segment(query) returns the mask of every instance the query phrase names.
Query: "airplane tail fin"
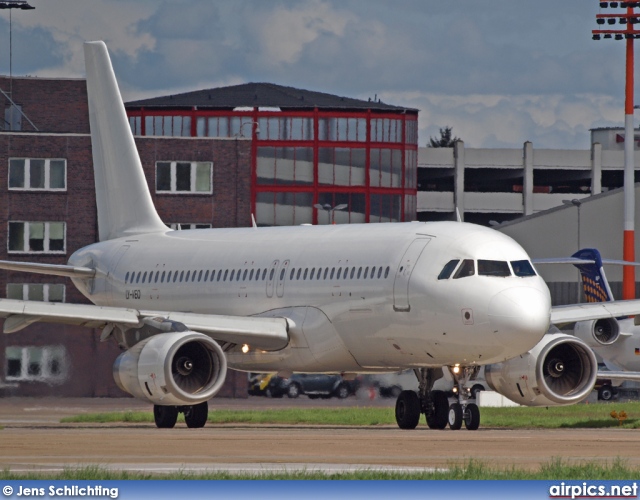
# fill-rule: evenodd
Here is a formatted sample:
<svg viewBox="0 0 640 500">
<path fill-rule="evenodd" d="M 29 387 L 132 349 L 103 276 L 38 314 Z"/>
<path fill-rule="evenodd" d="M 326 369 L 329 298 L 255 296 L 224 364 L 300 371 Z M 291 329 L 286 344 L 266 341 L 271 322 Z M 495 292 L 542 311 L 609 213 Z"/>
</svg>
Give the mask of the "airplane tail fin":
<svg viewBox="0 0 640 500">
<path fill-rule="evenodd" d="M 571 256 L 574 258 L 593 261 L 589 263 L 572 264 L 580 271 L 582 280 L 584 295 L 588 302 L 608 302 L 614 300 L 610 287 L 605 275 L 603 267 L 603 261 L 599 252 L 597 249 L 582 249 Z"/>
<path fill-rule="evenodd" d="M 99 231 L 100 241 L 138 234 L 168 231 L 155 210 L 119 90 L 106 45 L 101 41 L 84 43 L 88 99 Z"/>
</svg>

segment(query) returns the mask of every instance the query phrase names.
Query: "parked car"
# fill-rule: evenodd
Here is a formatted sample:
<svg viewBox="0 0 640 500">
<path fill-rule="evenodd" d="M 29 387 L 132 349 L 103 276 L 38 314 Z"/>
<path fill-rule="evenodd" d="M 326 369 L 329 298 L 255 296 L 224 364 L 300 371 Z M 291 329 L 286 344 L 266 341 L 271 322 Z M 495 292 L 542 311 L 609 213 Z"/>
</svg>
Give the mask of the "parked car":
<svg viewBox="0 0 640 500">
<path fill-rule="evenodd" d="M 303 394 L 312 399 L 317 398 L 328 398 L 332 397 L 345 398 L 355 393 L 358 386 L 358 380 L 348 381 L 339 375 L 313 374 L 294 374 L 288 378 L 283 378 L 274 373 L 263 374 L 257 373 L 249 375 L 249 395 L 262 395 L 267 397 L 280 398 L 286 395 L 290 398 L 296 398 Z"/>
</svg>

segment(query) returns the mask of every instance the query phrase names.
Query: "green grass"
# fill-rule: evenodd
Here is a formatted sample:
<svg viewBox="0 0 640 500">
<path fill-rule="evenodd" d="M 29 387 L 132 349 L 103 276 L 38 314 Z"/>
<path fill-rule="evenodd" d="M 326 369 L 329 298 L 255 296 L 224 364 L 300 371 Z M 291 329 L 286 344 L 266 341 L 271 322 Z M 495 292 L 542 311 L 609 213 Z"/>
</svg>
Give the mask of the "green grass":
<svg viewBox="0 0 640 500">
<path fill-rule="evenodd" d="M 530 471 L 514 467 L 502 468 L 491 467 L 478 460 L 471 460 L 463 464 L 450 464 L 443 470 L 423 472 L 382 472 L 374 470 L 339 473 L 324 473 L 311 470 L 286 472 L 264 472 L 252 474 L 232 474 L 225 472 L 192 473 L 187 471 L 158 474 L 114 471 L 98 466 L 90 466 L 75 468 L 67 468 L 58 473 L 44 473 L 36 472 L 14 473 L 7 469 L 0 471 L 0 480 L 146 480 L 155 479 L 178 480 L 186 479 L 193 480 L 266 480 L 310 480 L 314 479 L 333 480 L 493 480 L 510 479 L 533 480 L 640 480 L 640 469 L 629 467 L 623 460 L 617 459 L 611 463 L 595 462 L 583 462 L 572 464 L 557 458 L 541 465 L 539 469 Z"/>
<path fill-rule="evenodd" d="M 604 404 L 583 404 L 564 407 L 534 408 L 525 407 L 505 408 L 481 408 L 482 427 L 522 429 L 527 428 L 596 428 L 619 427 L 619 422 L 610 416 L 611 411 L 625 411 L 628 417 L 620 427 L 625 428 L 640 428 L 640 402 L 631 402 L 619 403 L 615 402 Z M 395 425 L 394 408 L 383 408 L 355 407 L 353 408 L 292 408 L 257 410 L 224 410 L 210 409 L 208 421 L 213 424 L 268 424 L 301 425 L 358 426 Z M 124 412 L 85 414 L 61 419 L 62 423 L 153 423 L 153 413 L 149 412 Z M 183 421 L 182 414 L 178 420 Z"/>
</svg>

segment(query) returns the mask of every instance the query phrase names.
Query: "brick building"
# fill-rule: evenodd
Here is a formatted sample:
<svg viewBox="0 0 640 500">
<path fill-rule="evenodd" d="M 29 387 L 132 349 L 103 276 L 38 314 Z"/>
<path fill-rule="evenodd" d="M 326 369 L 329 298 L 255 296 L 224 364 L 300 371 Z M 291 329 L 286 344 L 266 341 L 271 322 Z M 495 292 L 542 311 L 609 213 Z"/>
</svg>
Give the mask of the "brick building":
<svg viewBox="0 0 640 500">
<path fill-rule="evenodd" d="M 97 224 L 90 135 L 85 80 L 67 79 L 13 78 L 11 101 L 3 99 L 5 122 L 0 137 L 0 215 L 5 223 L 0 235 L 0 259 L 65 264 L 72 251 L 97 241 Z M 247 138 L 223 138 L 137 137 L 136 142 L 154 201 L 160 215 L 165 222 L 182 226 L 231 227 L 250 225 L 251 140 Z M 112 364 L 120 351 L 114 343 L 99 343 L 100 331 L 70 326 L 36 324 L 14 334 L 0 336 L 0 395 L 123 396 L 111 377 Z M 0 271 L 0 294 L 9 298 L 87 303 L 67 278 Z M 158 191 L 155 186 L 156 168 L 160 165 L 203 166 L 211 171 L 211 181 L 206 191 Z M 220 396 L 246 396 L 246 375 L 229 371 L 227 383 Z M 0 78 L 0 89 L 9 89 L 8 79 Z"/>
</svg>

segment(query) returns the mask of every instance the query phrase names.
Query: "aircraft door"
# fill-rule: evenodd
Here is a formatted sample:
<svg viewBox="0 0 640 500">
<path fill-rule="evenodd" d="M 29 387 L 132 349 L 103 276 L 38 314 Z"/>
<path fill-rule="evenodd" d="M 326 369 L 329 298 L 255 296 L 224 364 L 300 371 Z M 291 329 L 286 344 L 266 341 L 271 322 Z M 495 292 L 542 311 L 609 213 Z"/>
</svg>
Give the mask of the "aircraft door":
<svg viewBox="0 0 640 500">
<path fill-rule="evenodd" d="M 416 262 L 426 246 L 429 242 L 431 238 L 421 238 L 413 241 L 405 252 L 398 266 L 394 282 L 394 311 L 410 311 L 410 303 L 408 291 L 410 279 Z"/>
<path fill-rule="evenodd" d="M 277 297 L 283 297 L 284 291 L 284 285 L 286 280 L 290 262 L 289 260 L 285 260 L 282 265 L 277 277 L 277 284 L 276 291 Z"/>
<path fill-rule="evenodd" d="M 271 298 L 273 296 L 273 292 L 275 277 L 279 262 L 279 260 L 275 260 L 271 265 L 269 272 L 267 277 L 266 292 L 267 297 Z"/>
</svg>

